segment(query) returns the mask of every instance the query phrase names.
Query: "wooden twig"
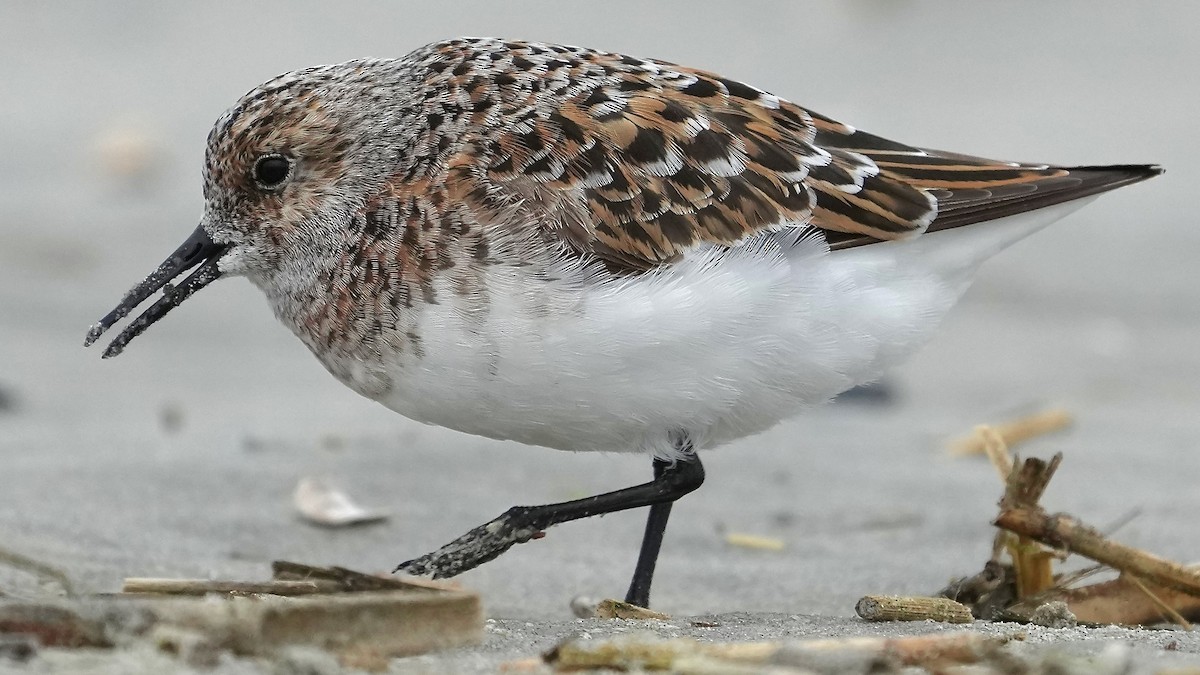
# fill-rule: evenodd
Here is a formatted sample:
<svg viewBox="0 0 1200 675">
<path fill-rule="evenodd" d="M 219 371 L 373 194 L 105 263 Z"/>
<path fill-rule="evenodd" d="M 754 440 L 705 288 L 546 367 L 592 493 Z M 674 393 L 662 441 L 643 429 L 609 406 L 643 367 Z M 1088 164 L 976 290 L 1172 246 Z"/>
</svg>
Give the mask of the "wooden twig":
<svg viewBox="0 0 1200 675">
<path fill-rule="evenodd" d="M 1071 416 L 1064 409 L 1053 409 L 994 426 L 995 431 L 1006 446 L 1011 447 L 1032 438 L 1066 428 L 1073 422 Z M 956 457 L 986 452 L 987 441 L 978 434 L 978 427 L 973 434 L 951 443 L 949 452 Z"/>
<path fill-rule="evenodd" d="M 975 619 L 967 606 L 945 597 L 899 596 L 887 596 L 871 595 L 862 597 L 856 604 L 855 609 L 860 618 L 870 621 L 923 621 L 928 620 L 953 623 L 970 623 Z"/>
<path fill-rule="evenodd" d="M 1098 531 L 1065 514 L 1049 515 L 1039 508 L 1010 508 L 1001 512 L 994 524 L 1008 531 L 1031 538 L 1053 547 L 1063 548 L 1121 571 L 1135 575 L 1159 585 L 1179 590 L 1190 595 L 1200 596 L 1200 572 L 1140 550 L 1107 539 Z"/>
<path fill-rule="evenodd" d="M 1014 464 L 1014 459 L 1001 434 L 993 427 L 986 425 L 976 426 L 975 433 L 982 445 L 983 451 L 993 466 L 997 471 L 1002 481 L 1007 481 L 1013 470 Z"/>
<path fill-rule="evenodd" d="M 141 578 L 128 578 L 123 581 L 122 593 L 131 593 L 194 596 L 212 594 L 297 596 L 321 593 L 339 593 L 344 589 L 335 582 L 320 580 L 247 582 L 197 579 Z"/>
<path fill-rule="evenodd" d="M 1012 558 L 1018 599 L 1032 597 L 1055 586 L 1052 561 L 1057 556 L 1027 536 L 999 531 L 997 535 L 994 550 L 1002 545 Z M 1001 510 L 1019 507 L 1039 508 L 1038 503 L 1061 462 L 1063 456 L 1059 452 L 1049 462 L 1036 458 L 1029 458 L 1018 465 L 1014 464 L 1006 480 L 1005 493 L 1000 502 Z"/>
<path fill-rule="evenodd" d="M 1006 482 L 1006 490 L 1001 502 L 1001 508 L 1033 507 L 1037 506 L 1046 488 L 1062 461 L 1062 453 L 1056 453 L 1049 462 L 1036 458 L 1028 458 L 1018 467 L 1014 467 Z"/>
</svg>

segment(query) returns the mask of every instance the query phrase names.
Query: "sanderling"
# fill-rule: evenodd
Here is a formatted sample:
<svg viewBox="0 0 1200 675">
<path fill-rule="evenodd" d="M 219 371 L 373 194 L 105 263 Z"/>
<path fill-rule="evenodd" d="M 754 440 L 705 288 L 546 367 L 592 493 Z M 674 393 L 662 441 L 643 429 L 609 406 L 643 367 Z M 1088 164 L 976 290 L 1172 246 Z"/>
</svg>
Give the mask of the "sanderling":
<svg viewBox="0 0 1200 675">
<path fill-rule="evenodd" d="M 398 60 L 359 60 L 287 73 L 252 90 L 218 120 L 208 138 L 204 178 L 205 213 L 196 231 L 88 333 L 87 344 L 161 288 L 166 292 L 117 336 L 103 354 L 110 357 L 187 297 L 221 276 L 245 276 L 265 293 L 276 315 L 344 385 L 414 420 L 484 436 L 562 449 L 645 452 L 653 456 L 653 481 L 585 499 L 512 509 L 434 552 L 399 565 L 398 571 L 444 577 L 472 568 L 560 522 L 649 505 L 649 519 L 627 600 L 646 607 L 653 571 L 672 503 L 704 481 L 698 452 L 762 430 L 879 374 L 917 349 L 963 291 L 980 262 L 1106 191 L 1160 174 L 1155 165 L 1064 167 L 1006 162 L 913 147 L 868 134 L 741 82 L 670 63 L 566 46 L 488 39 L 456 39 L 424 47 Z"/>
</svg>

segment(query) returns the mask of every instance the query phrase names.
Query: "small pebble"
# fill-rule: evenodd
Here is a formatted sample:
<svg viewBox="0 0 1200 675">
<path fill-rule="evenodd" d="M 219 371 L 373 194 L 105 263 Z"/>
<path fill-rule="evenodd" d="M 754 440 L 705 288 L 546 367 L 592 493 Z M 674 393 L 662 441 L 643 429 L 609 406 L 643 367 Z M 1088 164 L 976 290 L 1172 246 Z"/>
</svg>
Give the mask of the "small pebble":
<svg viewBox="0 0 1200 675">
<path fill-rule="evenodd" d="M 1030 615 L 1030 623 L 1050 628 L 1073 628 L 1077 626 L 1076 616 L 1070 611 L 1066 603 L 1062 601 L 1051 601 L 1040 606 Z"/>
<path fill-rule="evenodd" d="M 599 601 L 592 597 L 580 595 L 571 599 L 570 604 L 570 608 L 575 616 L 582 619 L 595 618 L 596 616 Z"/>
</svg>

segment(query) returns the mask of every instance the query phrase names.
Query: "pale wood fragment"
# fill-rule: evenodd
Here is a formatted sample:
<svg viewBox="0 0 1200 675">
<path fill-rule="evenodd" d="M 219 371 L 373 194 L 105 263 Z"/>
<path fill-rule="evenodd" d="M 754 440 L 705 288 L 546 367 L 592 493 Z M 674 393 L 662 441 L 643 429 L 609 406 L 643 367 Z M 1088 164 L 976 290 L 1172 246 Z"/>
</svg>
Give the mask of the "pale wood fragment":
<svg viewBox="0 0 1200 675">
<path fill-rule="evenodd" d="M 780 551 L 787 548 L 787 544 L 784 540 L 773 537 L 764 537 L 759 534 L 747 534 L 743 532 L 731 532 L 725 535 L 725 543 L 732 546 L 736 546 L 740 549 L 755 549 L 763 551 Z"/>
<path fill-rule="evenodd" d="M 786 542 L 780 539 L 771 537 L 742 533 L 731 532 L 725 535 L 725 543 L 731 546 L 743 548 L 772 551 L 783 551 L 786 547 Z"/>
<path fill-rule="evenodd" d="M 317 568 L 285 563 L 276 569 L 305 574 L 311 578 L 250 582 L 136 578 L 126 580 L 125 588 L 134 592 L 30 604 L 0 602 L 0 633 L 13 632 L 37 635 L 43 644 L 61 646 L 107 646 L 125 640 L 144 640 L 163 635 L 166 644 L 202 644 L 204 654 L 221 650 L 250 655 L 268 655 L 293 645 L 313 646 L 336 653 L 344 662 L 359 668 L 386 667 L 389 658 L 481 642 L 483 633 L 483 616 L 479 596 L 475 593 L 366 575 L 337 568 Z"/>
<path fill-rule="evenodd" d="M 240 654 L 268 654 L 290 645 L 312 645 L 338 654 L 359 655 L 370 653 L 399 656 L 476 643 L 482 639 L 483 617 L 478 595 L 465 593 L 429 594 L 398 591 L 366 591 L 289 597 L 267 596 L 230 596 L 218 602 L 189 598 L 170 598 L 159 600 L 131 600 L 129 606 L 154 617 L 156 622 L 198 630 L 211 637 L 213 642 Z"/>
<path fill-rule="evenodd" d="M 665 670 L 714 673 L 737 672 L 767 672 L 760 668 L 736 670 L 731 666 L 772 666 L 775 672 L 811 672 L 807 669 L 827 671 L 830 664 L 866 666 L 883 664 L 938 669 L 958 665 L 978 663 L 990 657 L 1011 639 L 1023 639 L 1022 635 L 994 636 L 973 632 L 958 632 L 895 638 L 846 638 L 817 640 L 734 643 L 705 643 L 689 639 L 662 640 L 638 636 L 601 640 L 566 640 L 545 655 L 547 663 L 562 671 L 611 668 L 621 670 Z"/>
</svg>

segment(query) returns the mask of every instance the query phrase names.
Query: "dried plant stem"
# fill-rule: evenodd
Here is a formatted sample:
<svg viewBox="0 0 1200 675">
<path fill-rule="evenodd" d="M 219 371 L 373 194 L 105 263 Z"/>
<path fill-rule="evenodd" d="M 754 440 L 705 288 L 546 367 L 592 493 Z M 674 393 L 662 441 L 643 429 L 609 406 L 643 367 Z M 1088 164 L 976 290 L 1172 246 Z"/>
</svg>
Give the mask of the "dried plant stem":
<svg viewBox="0 0 1200 675">
<path fill-rule="evenodd" d="M 1069 413 L 1062 409 L 1051 409 L 992 427 L 1006 446 L 1014 446 L 1029 439 L 1066 428 L 1073 422 Z M 973 434 L 951 444 L 950 453 L 955 456 L 962 456 L 983 453 L 987 451 L 987 441 L 980 436 L 977 428 Z"/>
<path fill-rule="evenodd" d="M 891 596 L 869 595 L 860 599 L 856 605 L 856 613 L 862 618 L 869 621 L 920 621 L 929 620 L 953 623 L 970 623 L 975 619 L 967 606 L 950 599 L 941 597 L 903 596 Z"/>
<path fill-rule="evenodd" d="M 1129 580 L 1135 585 L 1159 608 L 1173 621 L 1188 631 L 1192 630 L 1192 624 L 1185 619 L 1178 611 L 1166 603 L 1153 592 L 1139 579 L 1136 576 L 1128 575 Z"/>
<path fill-rule="evenodd" d="M 1054 547 L 1065 548 L 1073 552 L 1127 573 L 1132 574 L 1162 586 L 1179 590 L 1190 595 L 1200 596 L 1200 572 L 1140 550 L 1107 539 L 1098 531 L 1065 514 L 1050 515 L 1040 509 L 1020 507 L 1003 510 L 995 521 L 996 526 Z"/>
<path fill-rule="evenodd" d="M 863 637 L 779 642 L 723 643 L 704 643 L 688 639 L 659 640 L 631 636 L 606 640 L 570 639 L 558 645 L 545 655 L 545 661 L 559 671 L 611 668 L 622 670 L 674 670 L 678 672 L 732 673 L 757 672 L 811 672 L 815 669 L 827 672 L 831 659 L 845 666 L 876 667 L 881 663 L 896 667 L 913 666 L 934 670 L 956 665 L 980 663 L 992 657 L 1006 642 L 1023 636 L 994 636 L 973 632 L 958 632 L 895 638 Z M 768 665 L 775 670 L 763 670 Z"/>
</svg>

